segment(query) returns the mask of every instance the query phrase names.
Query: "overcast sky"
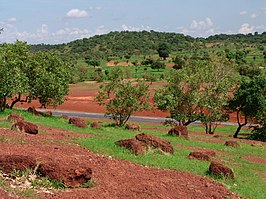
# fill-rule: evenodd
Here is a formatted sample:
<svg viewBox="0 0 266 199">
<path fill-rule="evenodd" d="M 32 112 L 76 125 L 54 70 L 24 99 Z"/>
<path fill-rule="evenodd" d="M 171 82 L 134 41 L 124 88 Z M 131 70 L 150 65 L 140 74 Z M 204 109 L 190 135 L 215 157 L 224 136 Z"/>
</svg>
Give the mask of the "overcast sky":
<svg viewBox="0 0 266 199">
<path fill-rule="evenodd" d="M 256 31 L 260 33 L 266 31 L 266 0 L 0 0 L 0 28 L 4 28 L 4 32 L 0 36 L 0 42 L 13 42 L 17 39 L 31 43 L 65 43 L 77 39 L 107 33 L 111 31 L 120 31 L 127 30 L 131 31 L 152 30 L 164 32 L 174 32 L 181 33 L 195 37 L 204 37 L 215 34 L 224 33 L 230 34 L 233 33 L 253 33 Z"/>
</svg>

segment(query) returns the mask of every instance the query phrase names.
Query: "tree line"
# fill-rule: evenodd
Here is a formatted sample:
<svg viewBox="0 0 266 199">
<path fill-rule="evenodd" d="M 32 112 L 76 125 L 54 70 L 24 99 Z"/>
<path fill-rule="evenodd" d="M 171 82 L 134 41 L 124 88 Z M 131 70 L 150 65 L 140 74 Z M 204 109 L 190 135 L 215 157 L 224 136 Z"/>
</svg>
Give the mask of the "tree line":
<svg viewBox="0 0 266 199">
<path fill-rule="evenodd" d="M 155 32 L 157 31 L 143 31 L 139 32 L 133 31 L 111 32 L 107 34 L 98 35 L 88 38 L 79 39 L 68 43 L 52 45 L 46 44 L 31 45 L 31 50 L 35 52 L 37 51 L 56 50 L 60 51 L 66 57 L 72 57 L 85 59 L 88 55 L 95 58 L 102 59 L 107 59 L 115 56 L 119 57 L 129 55 L 147 55 L 154 54 L 157 50 L 160 43 L 166 43 L 170 51 L 179 52 L 177 51 L 196 49 L 204 47 L 204 43 L 214 42 L 231 43 L 237 43 L 241 44 L 246 43 L 260 45 L 266 45 L 266 32 L 245 35 L 243 34 L 229 35 L 223 34 L 211 36 L 207 38 L 195 38 L 178 33 Z"/>
</svg>

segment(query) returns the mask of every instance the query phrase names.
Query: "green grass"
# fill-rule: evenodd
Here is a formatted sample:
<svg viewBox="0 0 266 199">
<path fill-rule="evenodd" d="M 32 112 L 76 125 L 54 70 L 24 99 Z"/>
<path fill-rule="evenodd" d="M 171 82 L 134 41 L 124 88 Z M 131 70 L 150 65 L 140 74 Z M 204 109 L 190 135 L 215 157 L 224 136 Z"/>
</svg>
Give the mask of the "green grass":
<svg viewBox="0 0 266 199">
<path fill-rule="evenodd" d="M 126 160 L 143 165 L 185 171 L 205 176 L 210 163 L 205 161 L 193 160 L 188 160 L 188 155 L 192 150 L 188 149 L 188 147 L 199 147 L 217 151 L 219 155 L 216 159 L 220 159 L 224 161 L 226 165 L 233 169 L 235 173 L 236 179 L 232 181 L 227 179 L 216 179 L 225 184 L 233 191 L 246 198 L 261 198 L 266 197 L 266 193 L 264 188 L 266 185 L 265 181 L 260 174 L 265 173 L 266 169 L 265 165 L 250 162 L 240 157 L 249 155 L 257 157 L 266 158 L 265 147 L 256 147 L 241 143 L 240 148 L 227 147 L 222 144 L 211 143 L 191 140 L 187 140 L 180 138 L 167 136 L 157 131 L 153 134 L 171 142 L 173 146 L 180 145 L 184 147 L 175 147 L 175 153 L 172 155 L 161 155 L 160 153 L 152 152 L 154 153 L 149 152 L 146 156 L 136 156 L 132 154 L 127 150 L 114 145 L 114 142 L 121 139 L 133 138 L 136 133 L 131 131 L 126 131 L 122 129 L 109 128 L 99 134 L 94 134 L 93 138 L 85 138 L 79 139 L 78 143 L 82 146 L 89 148 L 92 151 L 114 157 L 120 159 Z M 147 131 L 146 133 L 151 133 L 151 131 Z"/>
<path fill-rule="evenodd" d="M 91 151 L 123 160 L 128 160 L 135 163 L 152 167 L 158 167 L 184 171 L 205 176 L 206 175 L 210 178 L 212 178 L 212 176 L 206 174 L 209 166 L 210 163 L 206 161 L 192 160 L 188 159 L 188 154 L 192 151 L 189 147 L 198 147 L 213 150 L 218 154 L 215 160 L 221 160 L 234 171 L 236 178 L 233 180 L 216 178 L 214 179 L 226 185 L 232 191 L 245 198 L 266 198 L 266 169 L 265 165 L 251 162 L 241 157 L 250 156 L 262 158 L 266 158 L 266 147 L 262 145 L 251 146 L 250 144 L 241 143 L 239 148 L 228 147 L 221 143 L 205 142 L 205 140 L 218 139 L 211 136 L 205 136 L 204 129 L 200 126 L 190 126 L 188 130 L 193 131 L 202 132 L 202 134 L 190 134 L 191 139 L 187 140 L 179 137 L 173 137 L 166 135 L 167 129 L 165 126 L 154 126 L 145 124 L 141 126 L 142 132 L 153 134 L 159 137 L 167 140 L 171 142 L 175 149 L 174 155 L 163 155 L 158 151 L 149 150 L 145 156 L 136 156 L 128 151 L 129 150 L 116 146 L 114 143 L 119 140 L 133 138 L 138 132 L 127 130 L 123 128 L 118 128 L 108 124 L 103 125 L 102 129 L 93 129 L 90 127 L 83 129 L 75 127 L 69 124 L 67 120 L 61 118 L 51 117 L 37 117 L 25 111 L 13 111 L 7 110 L 6 112 L 0 114 L 0 119 L 5 117 L 12 112 L 22 115 L 27 120 L 45 126 L 64 129 L 94 135 L 89 138 L 79 138 L 74 140 L 82 146 L 87 148 Z M 224 135 L 224 140 L 230 139 L 227 135 L 232 135 L 236 127 L 232 126 L 217 127 L 217 134 Z M 153 128 L 156 127 L 158 130 L 150 130 L 146 128 Z M 248 129 L 243 131 L 242 133 L 249 133 Z M 6 141 L 6 138 L 2 136 L 2 141 Z M 89 186 L 91 186 L 92 182 L 88 182 Z"/>
</svg>

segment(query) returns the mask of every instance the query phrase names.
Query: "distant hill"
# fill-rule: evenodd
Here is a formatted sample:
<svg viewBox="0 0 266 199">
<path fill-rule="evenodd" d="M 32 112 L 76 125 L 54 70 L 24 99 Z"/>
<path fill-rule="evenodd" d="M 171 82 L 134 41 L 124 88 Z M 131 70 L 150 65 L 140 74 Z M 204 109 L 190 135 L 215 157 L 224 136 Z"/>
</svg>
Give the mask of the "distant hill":
<svg viewBox="0 0 266 199">
<path fill-rule="evenodd" d="M 147 55 L 154 54 L 160 43 L 165 43 L 171 51 L 175 51 L 188 50 L 203 43 L 219 42 L 226 43 L 249 43 L 259 45 L 266 45 L 266 31 L 261 34 L 257 33 L 244 35 L 245 34 L 238 34 L 232 35 L 222 34 L 211 36 L 207 38 L 195 38 L 178 33 L 171 33 L 151 31 L 143 31 L 139 32 L 131 31 L 124 31 L 120 32 L 111 32 L 107 34 L 93 36 L 93 37 L 76 40 L 66 44 L 48 45 L 45 44 L 31 45 L 31 51 L 56 50 L 60 51 L 62 55 L 67 55 L 68 58 L 83 58 L 87 57 L 102 58 L 114 57 L 115 56 L 121 57 L 127 55 L 139 55 L 137 54 Z"/>
</svg>

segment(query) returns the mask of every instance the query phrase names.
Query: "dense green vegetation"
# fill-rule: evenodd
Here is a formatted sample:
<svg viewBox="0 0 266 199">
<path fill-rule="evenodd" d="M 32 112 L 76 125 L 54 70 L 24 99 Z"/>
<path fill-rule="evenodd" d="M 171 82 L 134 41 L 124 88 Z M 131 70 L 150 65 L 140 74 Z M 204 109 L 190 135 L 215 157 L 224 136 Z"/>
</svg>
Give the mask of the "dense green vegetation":
<svg viewBox="0 0 266 199">
<path fill-rule="evenodd" d="M 99 92 L 98 96 L 96 97 L 96 101 L 101 105 L 105 105 L 107 112 L 106 114 L 111 116 L 115 121 L 117 125 L 122 126 L 125 124 L 134 113 L 149 109 L 150 107 L 148 102 L 149 96 L 149 89 L 148 85 L 143 82 L 139 82 L 134 85 L 132 81 L 126 80 L 118 76 L 110 81 L 109 83 L 103 86 Z"/>
<path fill-rule="evenodd" d="M 99 58 L 118 57 L 137 55 L 149 55 L 154 54 L 158 50 L 160 45 L 164 44 L 169 48 L 170 52 L 187 51 L 205 48 L 205 44 L 213 42 L 215 47 L 228 46 L 235 44 L 240 47 L 242 44 L 251 45 L 257 45 L 262 49 L 266 43 L 266 33 L 258 34 L 259 33 L 246 35 L 242 34 L 230 35 L 223 34 L 211 36 L 205 39 L 203 38 L 195 38 L 177 33 L 170 33 L 151 31 L 150 32 L 146 31 L 137 32 L 133 31 L 124 31 L 122 32 L 111 32 L 107 34 L 94 36 L 90 38 L 79 39 L 66 44 L 50 45 L 42 44 L 36 45 L 32 45 L 32 51 L 49 50 L 59 50 L 63 53 L 66 53 L 79 58 L 84 58 L 90 56 Z"/>
<path fill-rule="evenodd" d="M 60 55 L 62 59 L 72 66 L 71 71 L 71 83 L 87 80 L 92 80 L 101 81 L 108 80 L 108 74 L 110 69 L 107 62 L 112 61 L 113 66 L 129 66 L 126 70 L 130 70 L 132 79 L 137 77 L 155 81 L 162 78 L 165 65 L 174 65 L 173 68 L 178 69 L 183 66 L 192 66 L 194 61 L 199 60 L 204 60 L 208 61 L 213 55 L 218 55 L 222 59 L 230 61 L 230 66 L 235 68 L 242 75 L 252 76 L 259 73 L 261 67 L 264 67 L 266 63 L 266 33 L 243 34 L 229 35 L 223 34 L 211 36 L 207 38 L 195 38 L 176 33 L 169 33 L 150 31 L 135 32 L 125 31 L 121 32 L 111 32 L 107 34 L 94 36 L 90 38 L 79 39 L 66 44 L 50 45 L 42 44 L 30 46 L 33 52 L 44 51 L 50 51 L 55 52 Z"/>
<path fill-rule="evenodd" d="M 206 133 L 213 133 L 217 122 L 226 121 L 228 117 L 223 110 L 232 96 L 228 94 L 236 92 L 236 88 L 245 82 L 251 82 L 258 77 L 264 82 L 265 78 L 266 52 L 266 36 L 265 32 L 261 34 L 257 33 L 244 35 L 240 34 L 234 35 L 216 35 L 205 38 L 195 38 L 181 34 L 150 31 L 134 32 L 125 31 L 121 32 L 113 32 L 103 35 L 99 35 L 74 41 L 67 44 L 51 45 L 40 44 L 31 46 L 32 56 L 35 60 L 28 63 L 29 54 L 17 53 L 18 57 L 10 53 L 9 57 L 15 57 L 19 59 L 17 65 L 13 65 L 5 74 L 2 70 L 2 77 L 10 77 L 6 74 L 14 73 L 13 79 L 8 78 L 13 86 L 4 88 L 13 88 L 4 99 L 18 95 L 16 99 L 20 99 L 20 94 L 29 93 L 29 98 L 39 98 L 40 102 L 44 104 L 48 102 L 62 103 L 62 97 L 66 94 L 67 88 L 61 86 L 66 73 L 70 72 L 70 84 L 89 80 L 99 81 L 111 81 L 119 76 L 125 79 L 142 79 L 147 82 L 162 81 L 167 83 L 165 90 L 157 91 L 154 100 L 158 109 L 170 111 L 170 117 L 176 119 L 180 124 L 187 125 L 195 120 L 199 120 L 206 126 Z M 37 79 L 31 78 L 30 84 L 26 84 L 28 70 L 26 74 L 14 70 L 22 70 L 19 61 L 26 66 L 31 65 L 30 75 L 39 77 L 41 73 L 45 75 Z M 262 119 L 264 115 L 264 109 L 255 115 L 248 115 L 251 123 L 255 117 L 264 128 L 259 128 L 257 132 L 265 132 L 265 121 Z M 256 90 L 261 96 L 258 101 L 259 107 L 264 107 L 265 95 L 263 86 Z M 65 63 L 61 63 L 60 59 L 51 56 L 51 54 L 59 55 Z M 57 70 L 61 64 L 69 71 Z M 229 111 L 237 111 L 238 107 L 230 106 Z M 46 66 L 53 63 L 53 67 L 44 68 L 40 65 Z M 62 75 L 59 81 L 54 81 L 55 77 Z M 1 49 L 5 49 L 8 44 L 4 44 Z M 123 113 L 123 117 L 128 117 L 128 113 Z M 48 88 L 53 83 L 53 90 Z M 50 100 L 53 95 L 57 100 Z M 49 73 L 58 74 L 53 77 Z M 245 105 L 249 102 L 244 100 Z M 29 85 L 26 89 L 24 85 Z M 136 106 L 137 100 L 133 105 Z"/>
<path fill-rule="evenodd" d="M 0 112 L 5 110 L 6 107 L 12 108 L 16 102 L 28 102 L 37 98 L 42 106 L 62 104 L 64 100 L 64 96 L 68 93 L 69 74 L 69 70 L 59 57 L 49 52 L 39 52 L 34 54 L 29 52 L 29 46 L 23 42 L 18 41 L 14 44 L 3 44 L 0 48 Z M 11 97 L 13 102 L 8 101 Z"/>
</svg>

